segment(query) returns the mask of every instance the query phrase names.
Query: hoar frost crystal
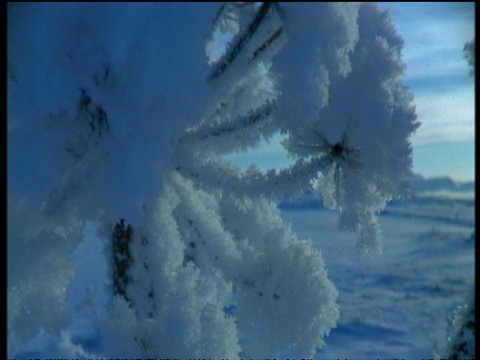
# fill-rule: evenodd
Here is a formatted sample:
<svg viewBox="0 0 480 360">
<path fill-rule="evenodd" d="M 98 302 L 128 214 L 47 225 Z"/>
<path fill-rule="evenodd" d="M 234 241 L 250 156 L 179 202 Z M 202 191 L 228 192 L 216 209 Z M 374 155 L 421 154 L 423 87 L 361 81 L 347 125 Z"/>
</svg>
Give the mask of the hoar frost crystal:
<svg viewBox="0 0 480 360">
<path fill-rule="evenodd" d="M 106 252 L 115 253 L 109 267 L 128 264 L 128 269 L 117 269 L 116 296 L 109 301 L 103 314 L 91 316 L 100 333 L 102 357 L 238 358 L 243 357 L 312 357 L 338 321 L 337 290 L 329 279 L 321 252 L 307 239 L 299 239 L 282 219 L 278 205 L 285 195 L 295 196 L 316 182 L 327 207 L 340 211 L 339 228 L 351 233 L 359 250 L 369 253 L 381 252 L 381 235 L 377 216 L 390 200 L 406 194 L 412 163 L 409 136 L 418 126 L 410 92 L 403 83 L 402 40 L 395 32 L 389 12 L 381 12 L 374 3 L 227 3 L 219 8 L 204 48 L 208 68 L 203 79 L 210 95 L 204 104 L 202 116 L 193 111 L 187 115 L 196 120 L 173 140 L 169 165 L 163 171 L 163 187 L 158 200 L 136 199 L 144 204 L 141 215 L 133 219 L 121 213 L 110 213 L 118 202 L 118 196 L 96 198 L 96 213 L 77 210 L 90 197 L 81 185 L 88 179 L 103 187 L 119 180 L 118 168 L 107 164 L 111 152 L 121 116 L 109 113 L 110 106 L 102 107 L 104 118 L 108 118 L 108 132 L 75 161 L 76 188 L 86 200 L 77 195 L 63 204 L 84 223 L 96 215 L 105 239 L 112 239 L 112 222 L 118 221 L 113 237 L 118 246 L 107 245 Z M 224 155 L 254 148 L 277 133 L 284 135 L 284 145 L 295 162 L 288 168 L 263 172 L 253 166 L 244 172 L 224 159 Z M 115 64 L 94 81 L 100 97 L 118 95 L 122 72 L 116 72 L 117 81 L 105 84 L 115 71 Z M 14 332 L 21 310 L 9 316 L 9 331 Z M 16 301 L 15 293 L 9 288 L 9 303 Z M 85 349 L 70 349 L 72 354 L 86 354 Z M 178 13 L 165 4 L 167 13 L 179 17 Z M 140 170 L 142 159 L 135 159 Z M 182 91 L 189 92 L 188 81 Z M 115 252 L 122 243 L 122 253 Z"/>
</svg>

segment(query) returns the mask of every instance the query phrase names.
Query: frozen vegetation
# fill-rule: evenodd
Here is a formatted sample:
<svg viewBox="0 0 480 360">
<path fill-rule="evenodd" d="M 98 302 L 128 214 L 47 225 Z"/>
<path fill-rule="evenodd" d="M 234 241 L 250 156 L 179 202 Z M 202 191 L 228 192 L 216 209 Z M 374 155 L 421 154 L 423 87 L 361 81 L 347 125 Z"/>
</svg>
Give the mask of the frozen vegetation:
<svg viewBox="0 0 480 360">
<path fill-rule="evenodd" d="M 434 288 L 423 271 L 431 268 L 433 260 L 408 268 L 404 258 L 419 262 L 433 241 L 446 255 L 460 239 L 443 228 L 416 236 L 419 229 L 411 226 L 406 236 L 387 217 L 378 217 L 390 201 L 408 198 L 412 159 L 410 136 L 418 126 L 412 94 L 403 82 L 402 40 L 395 30 L 391 14 L 372 3 L 226 3 L 143 3 L 139 4 L 69 3 L 12 4 L 8 8 L 8 358 L 202 358 L 221 359 L 331 356 L 337 346 L 357 357 L 362 346 L 345 348 L 370 333 L 369 347 L 379 333 L 396 339 L 372 353 L 386 355 L 388 351 L 433 352 L 433 341 L 447 338 L 446 331 L 424 339 L 420 349 L 404 339 L 409 330 L 398 325 L 408 316 L 407 307 L 374 323 L 364 315 L 355 315 L 366 301 L 345 294 L 345 288 L 364 289 L 368 307 L 380 303 L 379 309 L 397 304 L 399 291 L 412 308 L 425 307 L 425 297 L 417 298 L 419 286 L 425 294 L 455 291 L 456 297 L 444 301 L 458 301 L 470 281 L 473 218 L 462 203 L 451 226 L 462 226 L 462 284 L 443 285 L 441 272 Z M 252 149 L 281 133 L 293 165 L 264 172 L 253 166 L 244 171 L 227 161 L 225 155 Z M 322 209 L 309 213 L 281 210 L 280 205 L 299 197 L 314 185 L 321 198 Z M 454 337 L 462 331 L 460 309 L 452 324 Z M 439 316 L 436 323 L 447 324 L 447 318 Z"/>
</svg>

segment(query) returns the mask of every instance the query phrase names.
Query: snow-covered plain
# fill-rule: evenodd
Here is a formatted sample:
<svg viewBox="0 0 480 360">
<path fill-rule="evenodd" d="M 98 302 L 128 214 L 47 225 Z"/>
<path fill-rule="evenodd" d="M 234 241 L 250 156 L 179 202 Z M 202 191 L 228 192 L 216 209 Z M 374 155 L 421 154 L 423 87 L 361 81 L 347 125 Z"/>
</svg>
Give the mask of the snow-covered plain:
<svg viewBox="0 0 480 360">
<path fill-rule="evenodd" d="M 384 249 L 382 255 L 363 256 L 354 251 L 350 237 L 336 230 L 337 214 L 323 209 L 320 200 L 310 195 L 295 203 L 284 203 L 282 213 L 285 220 L 292 223 L 293 228 L 300 236 L 309 237 L 322 252 L 330 276 L 340 293 L 338 300 L 341 314 L 337 326 L 326 340 L 327 345 L 316 353 L 316 359 L 336 359 L 417 358 L 446 357 L 445 348 L 451 329 L 451 320 L 454 310 L 465 303 L 466 299 L 474 290 L 475 232 L 473 185 L 463 191 L 453 191 L 445 186 L 439 196 L 421 196 L 443 189 L 435 185 L 438 180 L 415 182 L 412 187 L 420 190 L 411 199 L 390 204 L 380 218 L 383 233 Z"/>
</svg>

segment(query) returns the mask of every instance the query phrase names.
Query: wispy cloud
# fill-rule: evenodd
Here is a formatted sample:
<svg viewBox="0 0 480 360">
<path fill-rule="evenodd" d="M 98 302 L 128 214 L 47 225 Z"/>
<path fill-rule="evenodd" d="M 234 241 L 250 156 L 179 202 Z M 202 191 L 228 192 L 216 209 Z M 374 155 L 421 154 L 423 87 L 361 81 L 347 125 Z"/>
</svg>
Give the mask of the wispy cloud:
<svg viewBox="0 0 480 360">
<path fill-rule="evenodd" d="M 403 58 L 407 66 L 405 82 L 413 89 L 418 120 L 423 124 L 412 138 L 414 149 L 414 171 L 430 176 L 448 175 L 454 178 L 470 179 L 474 177 L 474 158 L 475 100 L 474 81 L 469 75 L 468 63 L 463 57 L 463 45 L 475 36 L 475 3 L 425 3 L 380 3 L 383 8 L 391 7 L 397 30 L 404 40 Z"/>
<path fill-rule="evenodd" d="M 475 106 L 474 91 L 468 87 L 453 87 L 447 91 L 440 91 L 433 89 L 426 89 L 420 90 L 415 93 L 415 102 L 419 121 L 422 122 L 422 126 L 418 129 L 414 138 L 414 145 L 422 145 L 445 142 L 456 142 L 469 140 L 474 141 L 475 111 Z"/>
<path fill-rule="evenodd" d="M 408 64 L 407 75 L 407 81 L 424 80 L 435 78 L 446 78 L 454 75 L 463 76 L 468 76 L 467 62 L 463 59 L 462 51 L 465 42 L 473 38 L 475 33 L 475 3 L 381 3 L 383 7 L 388 7 L 392 9 L 397 29 L 405 41 L 403 52 L 403 59 Z"/>
</svg>

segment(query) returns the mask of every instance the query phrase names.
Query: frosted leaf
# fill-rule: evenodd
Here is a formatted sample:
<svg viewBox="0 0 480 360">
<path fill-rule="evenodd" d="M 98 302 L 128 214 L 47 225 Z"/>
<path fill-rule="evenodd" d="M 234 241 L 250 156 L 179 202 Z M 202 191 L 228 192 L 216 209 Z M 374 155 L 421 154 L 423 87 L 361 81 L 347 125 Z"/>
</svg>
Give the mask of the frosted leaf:
<svg viewBox="0 0 480 360">
<path fill-rule="evenodd" d="M 465 358 L 475 358 L 475 324 L 476 320 L 475 313 L 475 296 L 472 289 L 467 295 L 463 304 L 457 307 L 449 320 L 447 343 L 441 355 L 450 359 Z"/>
<path fill-rule="evenodd" d="M 129 338 L 125 343 L 131 354 L 141 354 L 143 358 L 155 356 L 185 358 L 191 356 L 200 357 L 207 354 L 215 358 L 227 356 L 233 359 L 237 358 L 240 351 L 234 318 L 227 318 L 223 310 L 231 300 L 231 284 L 227 282 L 219 268 L 223 269 L 226 274 L 232 273 L 225 267 L 230 266 L 228 261 L 239 262 L 233 245 L 224 238 L 229 235 L 222 230 L 216 208 L 216 198 L 202 191 L 196 191 L 191 181 L 184 179 L 177 173 L 171 173 L 166 180 L 165 188 L 157 204 L 153 208 L 142 227 L 132 229 L 136 238 L 132 241 L 134 258 L 131 284 L 127 288 L 128 302 L 117 297 L 109 311 L 108 318 L 117 316 L 116 311 L 126 313 L 121 316 L 126 322 L 110 324 L 100 322 L 101 331 L 108 345 L 105 349 L 105 353 L 112 356 L 120 353 L 108 339 L 115 339 L 117 335 Z M 195 263 L 184 261 L 185 251 L 193 240 L 198 242 L 198 247 L 205 246 L 203 262 L 198 255 Z M 222 258 L 217 263 L 216 255 Z"/>
<path fill-rule="evenodd" d="M 467 62 L 470 69 L 469 71 L 469 75 L 473 77 L 475 76 L 475 38 L 472 38 L 474 39 L 468 41 L 464 44 L 463 51 L 463 55 Z"/>
<path fill-rule="evenodd" d="M 298 239 L 281 219 L 280 214 L 273 203 L 260 199 L 245 198 L 226 201 L 223 212 L 226 220 L 225 227 L 236 235 L 243 255 L 242 265 L 235 276 L 235 287 L 238 299 L 237 307 L 232 311 L 237 320 L 240 334 L 246 334 L 241 337 L 245 353 L 252 357 L 265 357 L 277 354 L 288 356 L 310 357 L 314 355 L 316 347 L 322 346 L 324 338 L 335 325 L 339 315 L 336 300 L 338 293 L 334 286 L 327 277 L 325 265 L 320 253 L 313 249 L 310 241 Z"/>
<path fill-rule="evenodd" d="M 158 227 L 158 234 L 172 234 L 157 245 L 164 247 L 166 242 L 183 243 L 184 259 L 182 266 L 178 261 L 166 268 L 159 263 L 161 271 L 155 280 L 155 291 L 160 297 L 156 299 L 157 304 L 164 304 L 156 311 L 158 324 L 164 324 L 174 321 L 178 324 L 189 324 L 185 342 L 176 344 L 178 349 L 188 349 L 195 354 L 201 354 L 208 349 L 224 349 L 222 339 L 208 338 L 218 333 L 220 325 L 230 344 L 240 341 L 243 351 L 254 356 L 265 355 L 274 350 L 284 354 L 296 354 L 313 355 L 316 347 L 323 345 L 323 339 L 338 319 L 338 310 L 335 303 L 337 291 L 328 279 L 321 255 L 313 249 L 308 241 L 300 241 L 282 221 L 275 204 L 261 197 L 236 196 L 218 189 L 206 192 L 192 180 L 173 172 L 168 178 L 162 204 L 161 219 L 171 219 L 172 225 Z M 170 314 L 176 314 L 169 307 L 179 306 L 184 302 L 187 313 L 180 312 L 170 321 Z M 172 288 L 171 295 L 177 299 L 173 303 L 161 292 L 162 288 Z M 204 321 L 213 322 L 216 330 L 209 335 L 206 331 Z M 230 316 L 225 317 L 224 308 L 232 308 Z M 250 313 L 252 308 L 260 309 L 261 313 Z M 241 348 L 229 345 L 230 351 Z M 152 325 L 151 339 L 155 330 L 156 325 Z M 238 334 L 251 334 L 246 339 Z M 229 283 L 233 285 L 233 297 L 229 287 Z M 231 327 L 234 321 L 238 330 Z M 284 329 L 297 329 L 290 332 Z M 198 292 L 191 292 L 198 287 Z"/>
<path fill-rule="evenodd" d="M 239 17 L 237 11 L 236 6 L 231 3 L 229 3 L 222 6 L 213 24 L 213 32 L 210 39 L 206 44 L 205 50 L 209 64 L 211 65 L 217 62 L 225 53 L 231 41 L 239 33 Z"/>
<path fill-rule="evenodd" d="M 244 74 L 238 73 L 238 70 L 245 71 L 250 65 L 254 64 L 258 61 L 269 59 L 281 49 L 285 42 L 284 27 L 281 12 L 277 3 L 260 3 L 259 6 L 243 6 L 241 9 L 237 7 L 239 12 L 241 12 L 240 21 L 240 31 L 234 40 L 228 51 L 224 53 L 221 59 L 212 67 L 212 71 L 208 77 L 209 82 L 216 81 L 223 77 L 223 85 L 236 80 Z M 221 12 L 219 18 L 226 15 Z M 209 51 L 213 50 L 210 46 Z M 221 87 L 222 83 L 217 85 Z"/>
<path fill-rule="evenodd" d="M 408 182 L 411 175 L 412 151 L 409 137 L 419 125 L 416 121 L 415 109 L 412 104 L 413 95 L 403 83 L 404 65 L 401 59 L 402 39 L 397 35 L 389 11 L 381 12 L 375 4 L 361 4 L 358 10 L 358 35 L 355 39 L 356 45 L 348 56 L 350 67 L 341 77 L 331 75 L 328 87 L 328 106 L 322 101 L 317 108 L 317 118 L 297 124 L 289 129 L 291 138 L 285 144 L 290 152 L 298 158 L 318 163 L 320 178 L 319 185 L 326 206 L 341 211 L 339 227 L 353 234 L 356 238 L 356 246 L 366 252 L 381 252 L 381 233 L 378 226 L 377 214 L 385 208 L 387 202 L 398 197 L 408 195 Z M 321 98 L 325 99 L 325 88 L 320 88 Z"/>
</svg>

